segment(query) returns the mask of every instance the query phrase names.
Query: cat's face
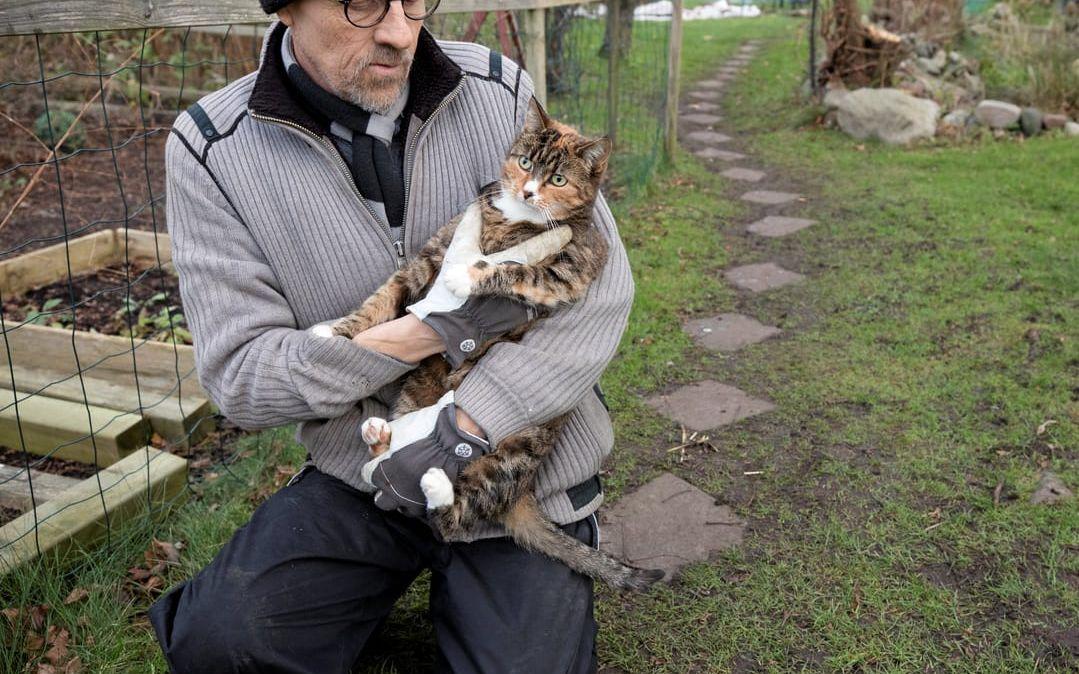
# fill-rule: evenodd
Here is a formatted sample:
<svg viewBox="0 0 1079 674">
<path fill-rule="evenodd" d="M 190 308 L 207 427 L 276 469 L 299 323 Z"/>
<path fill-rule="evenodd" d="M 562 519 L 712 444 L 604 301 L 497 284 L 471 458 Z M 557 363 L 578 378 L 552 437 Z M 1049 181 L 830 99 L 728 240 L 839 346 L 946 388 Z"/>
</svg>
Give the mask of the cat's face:
<svg viewBox="0 0 1079 674">
<path fill-rule="evenodd" d="M 611 144 L 608 138 L 593 139 L 583 136 L 570 127 L 550 119 L 533 101 L 524 129 L 515 142 L 503 166 L 502 181 L 504 194 L 544 220 L 559 220 L 584 207 L 591 207 L 609 160 Z"/>
</svg>

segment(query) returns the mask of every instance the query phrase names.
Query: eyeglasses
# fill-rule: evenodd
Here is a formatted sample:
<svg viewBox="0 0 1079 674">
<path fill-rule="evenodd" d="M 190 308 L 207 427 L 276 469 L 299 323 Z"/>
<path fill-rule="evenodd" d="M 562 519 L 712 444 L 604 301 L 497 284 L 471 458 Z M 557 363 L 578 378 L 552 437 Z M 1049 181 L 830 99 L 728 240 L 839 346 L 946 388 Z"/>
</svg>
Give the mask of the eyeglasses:
<svg viewBox="0 0 1079 674">
<path fill-rule="evenodd" d="M 390 2 L 399 0 L 336 0 L 343 5 L 346 19 L 354 26 L 358 28 L 370 28 L 381 22 L 389 11 Z M 426 19 L 434 13 L 439 4 L 440 0 L 400 0 L 404 14 L 409 19 L 418 21 Z"/>
</svg>

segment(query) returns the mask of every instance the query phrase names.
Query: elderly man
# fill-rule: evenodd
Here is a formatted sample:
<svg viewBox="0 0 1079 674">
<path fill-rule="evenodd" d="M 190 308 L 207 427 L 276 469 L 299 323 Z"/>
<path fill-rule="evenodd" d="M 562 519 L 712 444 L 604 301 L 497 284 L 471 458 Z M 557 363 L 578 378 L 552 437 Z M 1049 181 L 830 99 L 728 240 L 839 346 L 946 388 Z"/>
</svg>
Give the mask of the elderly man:
<svg viewBox="0 0 1079 674">
<path fill-rule="evenodd" d="M 262 0 L 263 9 L 281 18 L 268 33 L 258 71 L 201 100 L 177 120 L 167 146 L 168 219 L 186 314 L 194 332 L 200 381 L 226 416 L 245 428 L 260 428 L 299 422 L 297 437 L 310 453 L 309 465 L 254 513 L 204 570 L 153 605 L 151 623 L 174 672 L 348 672 L 397 599 L 424 568 L 431 571 L 430 605 L 441 672 L 587 672 L 595 669 L 592 583 L 559 563 L 522 551 L 493 523 L 467 541 L 441 542 L 426 523 L 416 487 L 429 462 L 454 449 L 434 435 L 397 451 L 394 483 L 382 482 L 373 498 L 362 475 L 369 455 L 359 432 L 365 418 L 386 415 L 400 379 L 427 356 L 459 360 L 468 335 L 491 337 L 527 319 L 527 312 L 509 300 L 472 298 L 465 307 L 410 314 L 349 339 L 317 337 L 307 328 L 349 313 L 499 174 L 502 158 L 524 122 L 533 93 L 531 80 L 517 65 L 478 45 L 438 42 L 422 27 L 438 0 Z M 547 516 L 588 545 L 599 545 L 595 511 L 603 500 L 597 473 L 614 442 L 610 422 L 595 384 L 616 348 L 632 302 L 632 276 L 610 212 L 601 196 L 593 220 L 611 242 L 610 261 L 583 301 L 540 322 L 518 343 L 503 343 L 488 351 L 456 392 L 450 412 L 454 434 L 482 454 L 519 429 L 571 412 L 561 438 L 537 478 L 537 498 Z"/>
</svg>

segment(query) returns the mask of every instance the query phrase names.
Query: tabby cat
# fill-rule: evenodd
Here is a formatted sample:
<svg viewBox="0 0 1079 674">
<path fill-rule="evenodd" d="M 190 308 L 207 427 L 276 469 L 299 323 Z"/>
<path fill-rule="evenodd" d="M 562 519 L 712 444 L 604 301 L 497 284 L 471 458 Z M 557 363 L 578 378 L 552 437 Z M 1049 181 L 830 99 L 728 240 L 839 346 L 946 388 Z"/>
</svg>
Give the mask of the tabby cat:
<svg viewBox="0 0 1079 674">
<path fill-rule="evenodd" d="M 535 264 L 493 265 L 481 261 L 467 269 L 473 295 L 497 295 L 514 298 L 535 308 L 539 314 L 580 300 L 606 263 L 608 248 L 604 236 L 591 223 L 593 206 L 612 148 L 607 138 L 591 139 L 548 117 L 533 100 L 525 126 L 503 164 L 501 180 L 484 187 L 476 203 L 482 218 L 478 247 L 485 256 L 558 229 L 569 237 L 563 248 Z M 429 492 L 430 470 L 421 484 L 428 497 L 430 521 L 446 541 L 459 538 L 482 520 L 500 522 L 520 546 L 566 563 L 572 569 L 621 589 L 642 590 L 662 576 L 662 572 L 633 569 L 565 534 L 541 514 L 533 494 L 533 479 L 542 460 L 551 452 L 565 420 L 565 415 L 503 439 L 494 450 L 465 467 L 454 485 L 441 473 L 442 506 Z M 351 337 L 372 326 L 402 316 L 406 306 L 422 298 L 436 278 L 461 216 L 440 229 L 413 260 L 396 272 L 359 310 L 332 325 L 333 334 Z M 534 320 L 477 349 L 454 371 L 442 356 L 428 357 L 406 379 L 392 413 L 394 418 L 436 403 L 447 391 L 457 389 L 474 364 L 495 342 L 520 340 Z M 364 436 L 376 455 L 389 447 L 390 427 L 381 419 L 369 419 L 364 425 Z"/>
</svg>

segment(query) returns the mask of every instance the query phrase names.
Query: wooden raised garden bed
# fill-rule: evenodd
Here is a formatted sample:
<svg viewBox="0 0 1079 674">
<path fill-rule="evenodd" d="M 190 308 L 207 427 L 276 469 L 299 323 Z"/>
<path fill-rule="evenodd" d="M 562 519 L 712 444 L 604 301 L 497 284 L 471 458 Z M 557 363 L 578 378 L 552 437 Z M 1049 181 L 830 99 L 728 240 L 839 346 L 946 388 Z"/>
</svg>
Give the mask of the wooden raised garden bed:
<svg viewBox="0 0 1079 674">
<path fill-rule="evenodd" d="M 67 284 L 69 264 L 75 288 L 94 287 L 77 306 L 77 326 L 109 331 L 117 325 L 102 325 L 114 311 L 112 304 L 129 305 L 126 278 L 134 278 L 133 269 L 150 270 L 136 287 L 143 296 L 156 290 L 149 283 L 167 278 L 155 267 L 159 264 L 171 275 L 170 241 L 167 235 L 117 229 L 102 231 L 0 262 L 0 289 L 6 306 L 0 362 L 0 446 L 48 457 L 94 464 L 103 469 L 95 476 L 81 480 L 30 469 L 35 491 L 31 500 L 25 465 L 0 465 L 0 508 L 24 514 L 0 528 L 0 569 L 25 560 L 30 552 L 93 539 L 106 516 L 96 492 L 99 479 L 110 484 L 105 499 L 113 525 L 140 503 L 145 508 L 148 490 L 154 499 L 174 497 L 184 481 L 187 460 L 146 447 L 161 440 L 176 447 L 196 442 L 214 428 L 214 408 L 197 380 L 192 346 L 151 340 L 141 334 L 135 337 L 71 329 L 67 299 L 51 313 L 37 312 L 38 318 L 29 320 L 13 307 L 39 301 L 57 283 Z M 173 278 L 160 303 L 179 302 Z M 36 519 L 40 531 L 26 535 Z M 125 274 L 107 271 L 118 266 Z M 148 471 L 147 456 L 153 459 Z"/>
</svg>

